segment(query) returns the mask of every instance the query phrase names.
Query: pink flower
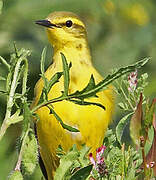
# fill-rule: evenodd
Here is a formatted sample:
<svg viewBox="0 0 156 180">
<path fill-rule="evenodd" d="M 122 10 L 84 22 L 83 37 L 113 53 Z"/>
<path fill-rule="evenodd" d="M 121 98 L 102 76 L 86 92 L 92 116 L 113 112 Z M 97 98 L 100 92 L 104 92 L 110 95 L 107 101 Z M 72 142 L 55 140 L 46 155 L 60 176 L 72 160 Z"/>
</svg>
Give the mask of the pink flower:
<svg viewBox="0 0 156 180">
<path fill-rule="evenodd" d="M 106 148 L 106 146 L 102 145 L 102 146 L 96 149 L 96 162 L 94 159 L 92 153 L 89 154 L 89 158 L 91 163 L 93 164 L 93 168 L 98 171 L 99 176 L 102 176 L 100 177 L 105 176 L 103 175 L 107 173 L 106 166 L 104 160 L 104 151 Z"/>
<path fill-rule="evenodd" d="M 90 162 L 91 162 L 95 168 L 96 164 L 96 163 L 93 157 L 93 154 L 91 152 L 89 155 Z"/>
<path fill-rule="evenodd" d="M 104 160 L 103 155 L 104 151 L 106 148 L 106 146 L 102 145 L 101 147 L 97 148 L 96 153 L 96 159 L 98 164 L 102 163 Z"/>
<path fill-rule="evenodd" d="M 137 86 L 137 70 L 135 71 L 130 73 L 130 75 L 128 77 L 129 86 L 128 89 L 130 92 L 134 92 Z"/>
</svg>

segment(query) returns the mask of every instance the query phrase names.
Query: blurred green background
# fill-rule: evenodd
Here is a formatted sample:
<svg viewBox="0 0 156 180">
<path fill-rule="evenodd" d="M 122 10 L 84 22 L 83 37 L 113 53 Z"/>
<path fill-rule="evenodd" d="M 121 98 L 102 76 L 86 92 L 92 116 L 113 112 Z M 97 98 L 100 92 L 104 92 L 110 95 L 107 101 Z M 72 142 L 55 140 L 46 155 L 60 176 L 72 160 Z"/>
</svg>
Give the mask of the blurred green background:
<svg viewBox="0 0 156 180">
<path fill-rule="evenodd" d="M 29 58 L 29 78 L 28 76 L 29 98 L 32 101 L 34 85 L 39 78 L 40 68 L 40 58 L 42 49 L 47 45 L 48 49 L 46 67 L 51 63 L 52 49 L 49 44 L 43 28 L 38 26 L 33 22 L 36 20 L 43 19 L 50 13 L 54 11 L 72 11 L 79 15 L 84 21 L 87 27 L 88 33 L 89 46 L 90 46 L 93 59 L 93 63 L 100 73 L 104 76 L 113 68 L 114 68 L 130 64 L 145 57 L 152 57 L 151 61 L 138 73 L 147 72 L 149 75 L 149 84 L 146 90 L 146 95 L 150 97 L 156 96 L 156 14 L 156 0 L 126 0 L 122 1 L 114 0 L 81 0 L 77 1 L 71 0 L 26 0 L 8 0 L 3 2 L 2 14 L 0 16 L 0 55 L 9 61 L 11 52 L 13 52 L 13 42 L 15 41 L 18 48 L 24 48 L 32 51 L 31 55 Z M 15 126 L 11 126 L 3 139 L 0 143 L 0 179 L 6 179 L 16 163 L 17 157 L 17 140 L 20 134 L 20 124 Z M 5 96 L 1 95 L 0 98 L 0 123 L 3 120 L 5 112 L 5 106 L 6 102 Z M 33 175 L 34 176 L 25 179 L 36 180 L 41 179 L 41 173 L 38 167 Z M 0 63 L 0 75 L 5 76 L 7 73 L 5 68 Z M 120 115 L 118 108 L 113 120 L 119 119 Z M 4 90 L 5 86 L 4 82 L 0 80 L 0 90 Z"/>
</svg>

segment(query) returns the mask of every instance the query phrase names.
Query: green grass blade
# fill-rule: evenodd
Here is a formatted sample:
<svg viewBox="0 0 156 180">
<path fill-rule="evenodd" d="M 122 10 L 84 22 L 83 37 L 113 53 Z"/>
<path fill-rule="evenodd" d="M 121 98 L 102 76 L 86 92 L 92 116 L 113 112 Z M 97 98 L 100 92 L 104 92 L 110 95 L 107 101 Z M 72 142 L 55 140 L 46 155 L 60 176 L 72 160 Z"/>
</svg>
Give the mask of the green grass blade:
<svg viewBox="0 0 156 180">
<path fill-rule="evenodd" d="M 71 180 L 87 180 L 85 179 L 89 176 L 92 169 L 93 165 L 88 165 L 90 166 L 87 166 L 83 168 L 82 168 L 75 173 L 74 174 L 70 179 Z"/>
<path fill-rule="evenodd" d="M 66 58 L 63 53 L 61 53 L 63 68 L 64 82 L 64 94 L 67 95 L 68 95 L 69 84 L 70 80 L 69 72 L 69 68 Z"/>
<path fill-rule="evenodd" d="M 121 119 L 116 127 L 116 135 L 117 139 L 120 144 L 121 145 L 122 145 L 121 140 L 125 126 L 127 125 L 129 116 L 130 116 L 134 113 L 132 112 L 128 114 Z"/>
</svg>

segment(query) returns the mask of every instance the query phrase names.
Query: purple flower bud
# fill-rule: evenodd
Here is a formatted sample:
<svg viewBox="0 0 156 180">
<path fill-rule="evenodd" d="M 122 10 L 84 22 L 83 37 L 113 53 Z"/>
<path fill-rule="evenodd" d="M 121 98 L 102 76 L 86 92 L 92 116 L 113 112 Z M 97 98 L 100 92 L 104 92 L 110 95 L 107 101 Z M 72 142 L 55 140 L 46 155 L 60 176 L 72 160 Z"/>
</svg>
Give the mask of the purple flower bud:
<svg viewBox="0 0 156 180">
<path fill-rule="evenodd" d="M 129 86 L 128 89 L 130 92 L 134 92 L 137 86 L 137 70 L 135 71 L 130 73 L 130 75 L 128 77 Z"/>
<path fill-rule="evenodd" d="M 92 153 L 90 153 L 89 156 L 90 161 L 93 165 L 95 168 L 96 164 L 96 163 L 93 157 Z"/>
</svg>

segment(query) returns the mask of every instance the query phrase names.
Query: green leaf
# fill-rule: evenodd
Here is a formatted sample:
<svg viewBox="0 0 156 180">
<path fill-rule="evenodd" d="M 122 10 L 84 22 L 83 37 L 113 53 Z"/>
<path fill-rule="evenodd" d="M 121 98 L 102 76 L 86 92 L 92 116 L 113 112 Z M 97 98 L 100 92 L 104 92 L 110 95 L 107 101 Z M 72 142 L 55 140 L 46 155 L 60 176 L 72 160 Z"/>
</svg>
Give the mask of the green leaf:
<svg viewBox="0 0 156 180">
<path fill-rule="evenodd" d="M 89 82 L 85 88 L 80 92 L 83 93 L 87 91 L 92 90 L 95 86 L 95 80 L 92 74 L 89 81 Z"/>
<path fill-rule="evenodd" d="M 0 93 L 7 95 L 8 95 L 8 92 L 6 91 L 0 90 Z"/>
<path fill-rule="evenodd" d="M 78 159 L 79 162 L 82 166 L 83 167 L 88 165 L 89 164 L 88 153 L 89 155 L 90 148 L 85 145 L 82 145 L 82 147 L 80 151 L 80 155 Z"/>
<path fill-rule="evenodd" d="M 38 148 L 37 141 L 34 134 L 31 132 L 30 131 L 26 139 L 25 145 L 23 149 L 22 164 L 22 169 L 24 173 L 24 174 L 31 175 L 33 173 L 38 162 Z"/>
<path fill-rule="evenodd" d="M 70 179 L 71 180 L 87 180 L 85 179 L 89 176 L 92 169 L 93 165 L 89 165 L 85 167 L 83 168 L 82 168 L 75 173 L 74 174 Z"/>
<path fill-rule="evenodd" d="M 51 88 L 55 83 L 59 82 L 60 77 L 63 75 L 63 72 L 56 72 L 58 73 L 54 74 L 48 83 L 47 88 L 47 92 L 48 94 Z"/>
<path fill-rule="evenodd" d="M 86 88 L 86 86 L 83 90 L 74 92 L 75 93 L 68 95 L 71 97 L 73 97 L 81 99 L 88 98 L 96 95 L 97 92 L 102 91 L 105 87 L 116 79 L 120 77 L 129 72 L 131 72 L 138 68 L 140 68 L 149 61 L 149 58 L 146 58 L 138 62 L 133 65 L 130 65 L 126 67 L 121 68 L 112 74 L 108 75 L 105 79 L 101 81 L 96 85 L 92 88 Z M 89 85 L 91 80 L 90 80 L 87 86 L 91 86 Z"/>
<path fill-rule="evenodd" d="M 140 99 L 136 109 L 130 121 L 130 135 L 133 141 L 138 148 L 140 145 L 141 128 L 142 120 L 142 105 L 143 97 L 141 92 L 140 97 Z"/>
<path fill-rule="evenodd" d="M 63 128 L 71 132 L 79 132 L 79 130 L 75 128 L 74 128 L 71 126 L 64 124 L 62 120 L 58 115 L 53 109 L 52 107 L 48 106 L 49 110 L 50 108 L 50 114 L 51 112 L 60 123 Z"/>
<path fill-rule="evenodd" d="M 10 66 L 4 58 L 0 56 L 0 61 L 6 66 L 9 71 L 10 67 Z M 0 0 L 0 2 L 1 2 L 1 1 Z"/>
<path fill-rule="evenodd" d="M 153 119 L 153 115 L 155 108 L 156 98 L 154 98 L 151 105 L 150 106 L 149 108 L 149 103 L 145 103 L 147 104 L 146 109 L 145 117 L 144 124 L 146 128 L 149 128 L 152 124 Z"/>
<path fill-rule="evenodd" d="M 66 154 L 66 153 L 63 149 L 61 145 L 60 144 L 56 150 L 56 153 L 57 157 L 62 158 L 60 157 L 64 157 L 62 156 Z"/>
<path fill-rule="evenodd" d="M 47 99 L 47 97 L 48 99 L 46 90 L 48 85 L 48 80 L 45 76 L 45 71 L 44 67 L 46 55 L 47 48 L 45 47 L 42 52 L 41 57 L 41 67 L 40 65 L 41 71 L 41 76 L 44 82 L 44 87 L 42 91 L 42 95 L 41 95 L 39 103 L 40 103 L 40 101 L 44 100 L 42 99 Z"/>
<path fill-rule="evenodd" d="M 9 123 L 12 124 L 19 123 L 17 122 L 23 121 L 23 117 L 24 116 L 20 115 L 20 110 L 17 110 L 10 118 Z"/>
<path fill-rule="evenodd" d="M 118 102 L 118 107 L 119 105 L 120 109 L 124 110 L 125 108 L 125 107 L 124 103 L 120 102 L 119 104 Z"/>
<path fill-rule="evenodd" d="M 45 47 L 42 52 L 41 57 L 41 67 L 40 65 L 41 71 L 42 76 L 43 75 L 45 71 L 44 67 L 45 63 L 46 55 L 47 47 Z"/>
<path fill-rule="evenodd" d="M 44 100 L 48 100 L 48 94 L 50 90 L 55 83 L 59 82 L 60 77 L 63 75 L 63 72 L 58 72 L 53 75 L 49 81 L 48 80 L 45 76 L 45 71 L 44 67 L 46 56 L 46 54 L 47 48 L 45 47 L 42 52 L 41 59 L 41 76 L 44 82 L 44 85 L 41 96 L 40 97 L 40 101 L 39 99 L 38 104 L 42 103 Z"/>
<path fill-rule="evenodd" d="M 76 149 L 78 148 L 72 148 L 69 152 L 60 159 L 60 164 L 55 173 L 54 180 L 64 180 L 68 178 L 66 178 L 67 174 L 70 174 L 70 169 L 74 163 L 74 161 L 78 158 L 79 154 L 78 150 Z"/>
<path fill-rule="evenodd" d="M 70 82 L 69 69 L 68 64 L 66 58 L 63 53 L 61 53 L 63 68 L 64 82 L 64 94 L 67 95 L 68 95 L 69 83 Z M 71 67 L 71 62 L 70 65 Z"/>
<path fill-rule="evenodd" d="M 147 156 L 147 154 L 151 148 L 153 142 L 154 136 L 154 128 L 151 126 L 148 130 L 148 135 L 147 139 L 149 140 L 146 140 L 144 148 L 145 153 Z"/>
<path fill-rule="evenodd" d="M 127 125 L 129 116 L 131 116 L 133 113 L 134 112 L 130 113 L 125 116 L 121 119 L 116 127 L 116 135 L 117 139 L 121 146 L 122 143 L 121 140 L 125 126 Z"/>
<path fill-rule="evenodd" d="M 58 72 L 54 74 L 48 82 L 48 79 L 43 75 L 42 77 L 44 81 L 44 87 L 42 91 L 42 93 L 40 97 L 40 99 L 38 103 L 39 104 L 43 102 L 45 100 L 49 101 L 48 100 L 48 94 L 52 87 L 52 86 L 58 82 L 59 82 L 59 80 L 63 74 L 63 72 Z"/>
<path fill-rule="evenodd" d="M 22 131 L 21 139 L 23 139 L 24 136 L 29 127 L 32 115 L 30 111 L 29 107 L 27 103 L 24 103 L 23 108 L 24 112 L 23 113 L 23 118 L 24 116 Z"/>
<path fill-rule="evenodd" d="M 91 102 L 80 100 L 70 99 L 70 101 L 76 104 L 81 105 L 94 105 L 98 106 L 104 110 L 105 110 L 105 108 L 102 104 L 98 103 Z"/>
<path fill-rule="evenodd" d="M 154 135 L 153 142 L 151 148 L 146 157 L 146 163 L 149 164 L 152 162 L 156 162 L 156 118 L 154 112 L 153 114 L 153 123 Z M 156 166 L 155 164 L 153 168 L 154 176 L 156 176 Z"/>
<path fill-rule="evenodd" d="M 8 180 L 23 180 L 23 178 L 22 174 L 19 170 L 15 170 L 15 172 L 14 170 L 8 178 Z"/>
</svg>

